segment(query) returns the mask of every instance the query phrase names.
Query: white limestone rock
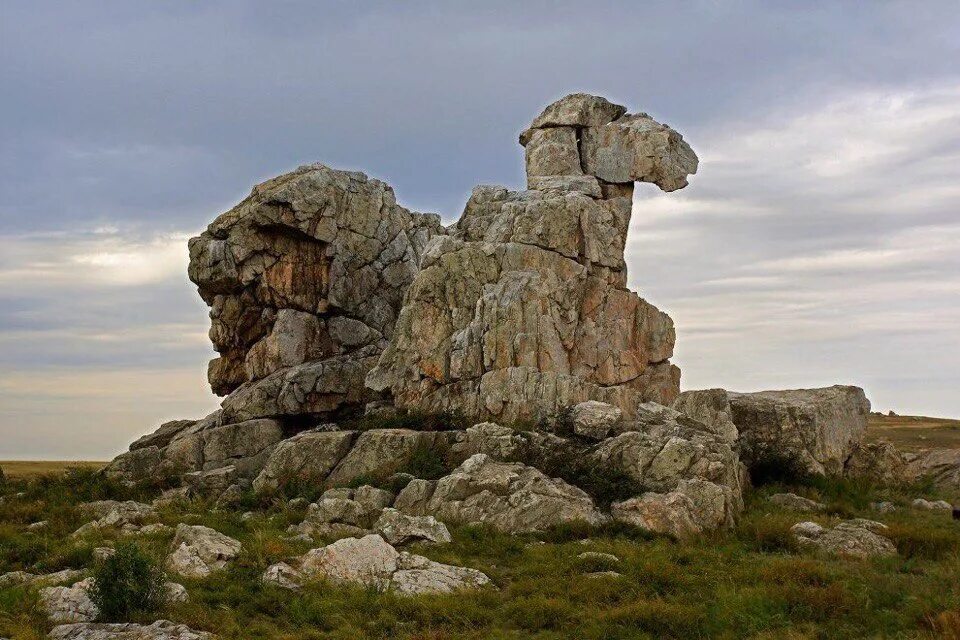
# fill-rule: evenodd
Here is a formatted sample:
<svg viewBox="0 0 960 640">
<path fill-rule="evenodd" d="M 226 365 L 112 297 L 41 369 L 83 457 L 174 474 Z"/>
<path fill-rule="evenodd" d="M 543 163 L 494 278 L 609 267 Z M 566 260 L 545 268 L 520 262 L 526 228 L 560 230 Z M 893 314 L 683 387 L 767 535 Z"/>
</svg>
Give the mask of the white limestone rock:
<svg viewBox="0 0 960 640">
<path fill-rule="evenodd" d="M 173 552 L 167 557 L 167 567 L 172 573 L 192 578 L 204 578 L 225 568 L 228 562 L 240 553 L 242 546 L 240 542 L 208 527 L 182 523 L 178 525 L 172 545 Z"/>
</svg>

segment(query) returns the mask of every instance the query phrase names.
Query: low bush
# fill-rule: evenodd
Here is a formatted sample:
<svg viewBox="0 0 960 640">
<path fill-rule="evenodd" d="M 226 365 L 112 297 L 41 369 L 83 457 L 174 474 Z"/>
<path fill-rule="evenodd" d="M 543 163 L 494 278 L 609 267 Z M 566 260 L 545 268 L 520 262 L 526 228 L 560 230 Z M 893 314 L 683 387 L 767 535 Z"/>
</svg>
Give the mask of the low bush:
<svg viewBox="0 0 960 640">
<path fill-rule="evenodd" d="M 96 565 L 93 574 L 94 584 L 90 593 L 91 598 L 98 608 L 102 619 L 114 622 L 131 620 L 134 616 L 154 613 L 162 607 L 164 594 L 164 575 L 157 563 L 136 544 L 131 542 L 121 542 L 117 544 L 115 554 Z"/>
</svg>

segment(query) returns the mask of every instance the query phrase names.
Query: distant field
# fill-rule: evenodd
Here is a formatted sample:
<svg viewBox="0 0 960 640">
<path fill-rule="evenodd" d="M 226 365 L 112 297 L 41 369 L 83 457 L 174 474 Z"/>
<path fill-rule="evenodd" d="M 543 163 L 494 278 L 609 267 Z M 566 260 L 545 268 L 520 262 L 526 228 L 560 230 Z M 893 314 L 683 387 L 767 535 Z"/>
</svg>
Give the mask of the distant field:
<svg viewBox="0 0 960 640">
<path fill-rule="evenodd" d="M 889 440 L 902 450 L 913 451 L 925 448 L 960 448 L 960 420 L 914 416 L 885 416 L 871 415 L 868 423 L 867 440 L 874 441 L 882 438 Z"/>
<path fill-rule="evenodd" d="M 29 477 L 47 474 L 60 474 L 72 467 L 78 467 L 98 469 L 106 465 L 106 462 L 96 461 L 0 461 L 0 466 L 7 477 Z"/>
</svg>

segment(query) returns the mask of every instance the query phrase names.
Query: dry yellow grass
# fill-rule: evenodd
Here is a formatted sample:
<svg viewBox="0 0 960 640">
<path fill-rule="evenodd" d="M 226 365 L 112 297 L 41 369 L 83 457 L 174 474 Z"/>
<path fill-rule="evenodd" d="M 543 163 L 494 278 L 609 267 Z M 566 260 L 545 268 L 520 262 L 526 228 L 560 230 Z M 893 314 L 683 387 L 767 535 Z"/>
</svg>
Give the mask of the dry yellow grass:
<svg viewBox="0 0 960 640">
<path fill-rule="evenodd" d="M 926 448 L 960 448 L 960 420 L 914 416 L 901 416 L 871 415 L 868 423 L 867 434 L 867 441 L 875 441 L 879 439 L 887 439 L 904 451 L 914 451 Z"/>
<path fill-rule="evenodd" d="M 76 467 L 99 469 L 107 464 L 102 461 L 0 461 L 0 467 L 6 476 L 23 478 L 49 474 L 61 474 L 69 468 Z"/>
</svg>

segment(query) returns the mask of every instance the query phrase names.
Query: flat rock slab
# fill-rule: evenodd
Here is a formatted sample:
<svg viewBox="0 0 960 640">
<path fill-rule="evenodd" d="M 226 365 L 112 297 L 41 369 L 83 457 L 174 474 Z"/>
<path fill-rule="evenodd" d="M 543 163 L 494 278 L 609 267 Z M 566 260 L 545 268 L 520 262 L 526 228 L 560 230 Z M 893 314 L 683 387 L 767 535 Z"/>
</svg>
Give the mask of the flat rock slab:
<svg viewBox="0 0 960 640">
<path fill-rule="evenodd" d="M 161 620 L 148 625 L 127 623 L 121 624 L 72 624 L 57 626 L 50 633 L 48 637 L 54 640 L 214 640 L 215 636 L 209 633 L 196 631 L 184 625 L 179 625 L 169 621 Z"/>
</svg>

